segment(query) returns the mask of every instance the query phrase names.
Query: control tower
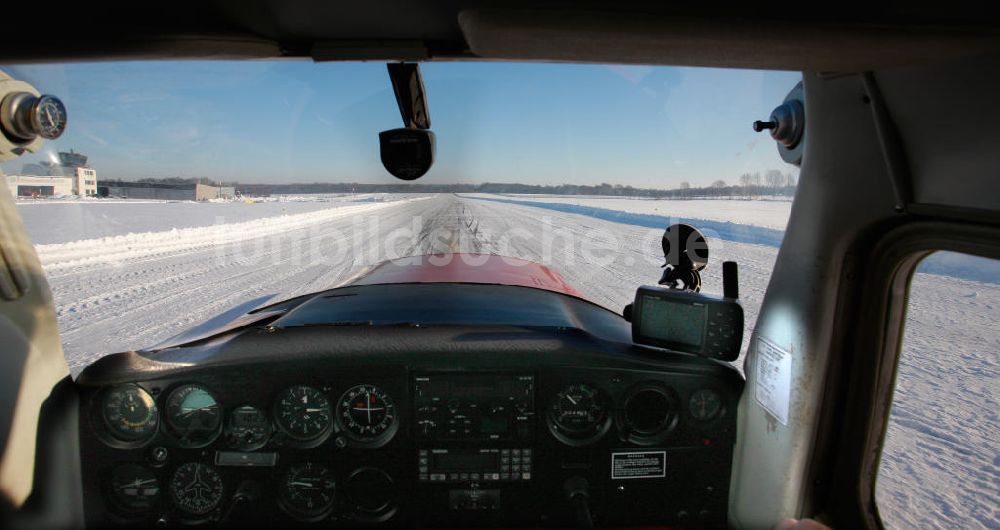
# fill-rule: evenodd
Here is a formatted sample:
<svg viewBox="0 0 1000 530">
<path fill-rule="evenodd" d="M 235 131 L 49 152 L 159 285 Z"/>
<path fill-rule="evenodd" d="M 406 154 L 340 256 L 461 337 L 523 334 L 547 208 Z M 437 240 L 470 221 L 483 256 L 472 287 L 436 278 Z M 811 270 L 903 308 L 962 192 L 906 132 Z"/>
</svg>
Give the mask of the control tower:
<svg viewBox="0 0 1000 530">
<path fill-rule="evenodd" d="M 69 152 L 59 152 L 58 155 L 61 166 L 67 168 L 78 168 L 87 167 L 88 156 L 75 152 L 71 149 Z"/>
</svg>

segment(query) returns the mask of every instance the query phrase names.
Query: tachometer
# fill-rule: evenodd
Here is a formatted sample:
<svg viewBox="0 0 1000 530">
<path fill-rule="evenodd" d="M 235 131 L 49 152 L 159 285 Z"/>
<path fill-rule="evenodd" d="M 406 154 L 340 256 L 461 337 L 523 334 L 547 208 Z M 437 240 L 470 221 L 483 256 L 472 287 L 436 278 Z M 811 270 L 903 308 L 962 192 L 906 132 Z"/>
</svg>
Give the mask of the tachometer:
<svg viewBox="0 0 1000 530">
<path fill-rule="evenodd" d="M 177 436 L 181 445 L 187 447 L 202 447 L 211 443 L 219 434 L 222 423 L 222 413 L 220 405 L 212 394 L 206 388 L 195 384 L 187 384 L 179 387 L 172 391 L 167 399 L 167 424 L 173 434 Z"/>
<path fill-rule="evenodd" d="M 223 482 L 218 473 L 210 466 L 199 463 L 186 463 L 177 468 L 170 483 L 170 491 L 173 502 L 184 512 L 194 515 L 203 515 L 207 514 L 219 506 L 223 496 Z"/>
<path fill-rule="evenodd" d="M 284 475 L 280 487 L 279 500 L 280 504 L 289 514 L 298 519 L 306 521 L 314 521 L 322 518 L 329 514 L 333 507 L 336 484 L 332 474 L 326 466 L 310 463 L 292 465 Z"/>
<path fill-rule="evenodd" d="M 585 384 L 576 384 L 567 387 L 560 391 L 550 405 L 547 414 L 547 422 L 551 431 L 558 439 L 570 445 L 582 445 L 593 442 L 605 434 L 609 429 L 611 424 L 610 401 L 606 394 L 596 387 Z"/>
<path fill-rule="evenodd" d="M 331 406 L 328 398 L 320 391 L 309 386 L 299 385 L 284 389 L 278 396 L 275 408 L 275 418 L 278 425 L 292 440 L 300 445 L 317 445 L 323 441 L 332 429 L 332 419 Z"/>
<path fill-rule="evenodd" d="M 397 427 L 397 418 L 393 400 L 384 390 L 374 385 L 362 384 L 350 388 L 343 394 L 338 402 L 337 417 L 338 425 L 345 431 L 348 436 L 356 441 L 369 444 L 384 443 L 393 435 Z"/>
<path fill-rule="evenodd" d="M 155 434 L 159 419 L 157 406 L 152 396 L 142 388 L 134 384 L 126 384 L 110 388 L 105 393 L 101 402 L 101 416 L 105 425 L 112 436 L 120 441 L 129 442 L 140 442 L 149 439 Z"/>
</svg>

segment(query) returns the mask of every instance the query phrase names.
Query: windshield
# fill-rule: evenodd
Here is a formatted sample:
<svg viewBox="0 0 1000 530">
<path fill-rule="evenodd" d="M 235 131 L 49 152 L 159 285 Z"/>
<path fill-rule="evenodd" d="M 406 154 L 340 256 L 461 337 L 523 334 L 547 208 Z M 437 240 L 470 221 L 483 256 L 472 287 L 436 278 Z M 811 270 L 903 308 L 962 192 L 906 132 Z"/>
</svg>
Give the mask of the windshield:
<svg viewBox="0 0 1000 530">
<path fill-rule="evenodd" d="M 673 222 L 690 222 L 708 235 L 712 259 L 703 274 L 704 292 L 721 294 L 721 261 L 739 261 L 748 340 L 787 220 L 798 169 L 783 162 L 769 136 L 752 132 L 751 122 L 766 118 L 801 78 L 799 73 L 631 66 L 479 63 L 429 63 L 421 65 L 436 143 L 436 163 L 422 179 L 409 183 L 394 179 L 380 164 L 378 132 L 403 126 L 384 63 L 276 62 L 141 62 L 21 66 L 7 71 L 64 100 L 69 117 L 68 131 L 39 152 L 1 165 L 53 289 L 67 358 L 74 374 L 103 354 L 148 347 L 233 308 L 246 308 L 341 285 L 384 260 L 438 253 L 468 252 L 512 256 L 547 266 L 584 297 L 619 314 L 641 284 L 655 284 L 662 273 L 661 233 Z M 82 183 L 57 177 L 75 174 L 77 166 L 88 169 Z"/>
</svg>

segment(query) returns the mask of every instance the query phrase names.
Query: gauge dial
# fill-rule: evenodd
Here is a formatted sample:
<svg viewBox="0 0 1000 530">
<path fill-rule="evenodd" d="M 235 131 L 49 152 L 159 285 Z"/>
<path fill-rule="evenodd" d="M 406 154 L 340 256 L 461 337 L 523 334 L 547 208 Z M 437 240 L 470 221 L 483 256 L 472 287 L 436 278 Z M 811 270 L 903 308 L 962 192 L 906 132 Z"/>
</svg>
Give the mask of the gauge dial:
<svg viewBox="0 0 1000 530">
<path fill-rule="evenodd" d="M 225 439 L 231 447 L 245 451 L 252 451 L 264 446 L 268 441 L 272 432 L 272 426 L 268 417 L 260 410 L 251 406 L 241 406 L 231 410 L 225 429 Z"/>
<path fill-rule="evenodd" d="M 320 391 L 311 387 L 301 385 L 288 388 L 279 394 L 275 409 L 276 421 L 283 431 L 295 441 L 306 443 L 317 443 L 322 441 L 332 428 L 332 414 L 329 399 Z"/>
<path fill-rule="evenodd" d="M 134 464 L 124 464 L 115 468 L 111 474 L 109 484 L 109 496 L 114 507 L 126 513 L 137 514 L 150 511 L 158 505 L 161 494 L 160 483 L 152 471 L 140 465 Z"/>
<path fill-rule="evenodd" d="M 220 405 L 212 394 L 201 385 L 189 384 L 178 387 L 170 393 L 166 402 L 167 412 L 167 424 L 171 430 L 179 439 L 180 444 L 186 447 L 202 447 L 211 443 L 219 433 L 222 422 L 222 413 Z"/>
<path fill-rule="evenodd" d="M 341 397 L 338 403 L 337 420 L 339 425 L 353 438 L 359 441 L 368 442 L 385 439 L 392 435 L 396 426 L 396 416 L 394 403 L 390 396 L 382 389 L 373 385 L 358 385 L 347 390 Z"/>
<path fill-rule="evenodd" d="M 220 505 L 223 494 L 223 482 L 218 473 L 210 466 L 199 463 L 186 463 L 177 468 L 170 483 L 170 491 L 173 502 L 183 511 L 193 515 L 206 515 Z"/>
<path fill-rule="evenodd" d="M 55 139 L 62 135 L 67 125 L 67 115 L 65 107 L 59 98 L 47 95 L 42 95 L 35 102 L 33 106 L 31 115 L 33 127 L 39 136 L 46 139 Z"/>
<path fill-rule="evenodd" d="M 565 442 L 567 438 L 580 443 L 588 443 L 598 438 L 608 431 L 611 423 L 610 406 L 610 400 L 600 389 L 586 384 L 576 384 L 565 388 L 557 394 L 548 411 L 548 421 L 550 428 L 557 437 Z"/>
<path fill-rule="evenodd" d="M 149 439 L 155 434 L 159 420 L 157 407 L 155 401 L 150 394 L 140 387 L 133 384 L 127 384 L 114 387 L 106 391 L 101 402 L 101 413 L 104 423 L 115 438 L 127 442 L 137 442 Z"/>
<path fill-rule="evenodd" d="M 668 437 L 678 422 L 680 408 L 674 390 L 656 383 L 645 383 L 635 386 L 628 393 L 621 411 L 621 426 L 630 442 L 641 445 L 650 445 L 661 442 Z"/>
<path fill-rule="evenodd" d="M 671 407 L 666 394 L 656 389 L 644 389 L 633 394 L 626 402 L 625 417 L 630 427 L 635 431 L 642 434 L 656 433 L 666 425 L 671 413 Z"/>
<path fill-rule="evenodd" d="M 304 463 L 291 466 L 282 479 L 279 498 L 281 506 L 292 516 L 302 520 L 313 521 L 321 518 L 327 515 L 333 507 L 336 484 L 332 474 L 326 466 L 310 463 Z"/>
<path fill-rule="evenodd" d="M 376 522 L 385 520 L 393 516 L 396 510 L 396 494 L 394 481 L 387 473 L 377 468 L 366 467 L 354 470 L 346 480 L 345 491 L 348 502 L 356 512 L 355 516 L 365 522 Z"/>
<path fill-rule="evenodd" d="M 707 389 L 702 389 L 697 391 L 690 397 L 688 405 L 691 416 L 698 420 L 703 421 L 709 420 L 714 418 L 720 413 L 722 406 L 722 399 L 720 395 L 713 390 Z"/>
</svg>

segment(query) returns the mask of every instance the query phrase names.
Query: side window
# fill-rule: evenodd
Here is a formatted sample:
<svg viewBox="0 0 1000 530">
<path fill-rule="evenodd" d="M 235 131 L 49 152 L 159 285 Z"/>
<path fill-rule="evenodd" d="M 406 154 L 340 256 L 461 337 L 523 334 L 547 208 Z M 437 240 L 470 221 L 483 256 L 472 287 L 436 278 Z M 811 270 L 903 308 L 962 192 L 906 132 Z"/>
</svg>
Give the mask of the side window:
<svg viewBox="0 0 1000 530">
<path fill-rule="evenodd" d="M 888 528 L 1000 528 L 1000 363 L 1000 261 L 948 252 L 935 252 L 921 263 L 911 283 L 905 328 L 891 413 L 876 484 L 876 498 L 883 523 Z"/>
</svg>

